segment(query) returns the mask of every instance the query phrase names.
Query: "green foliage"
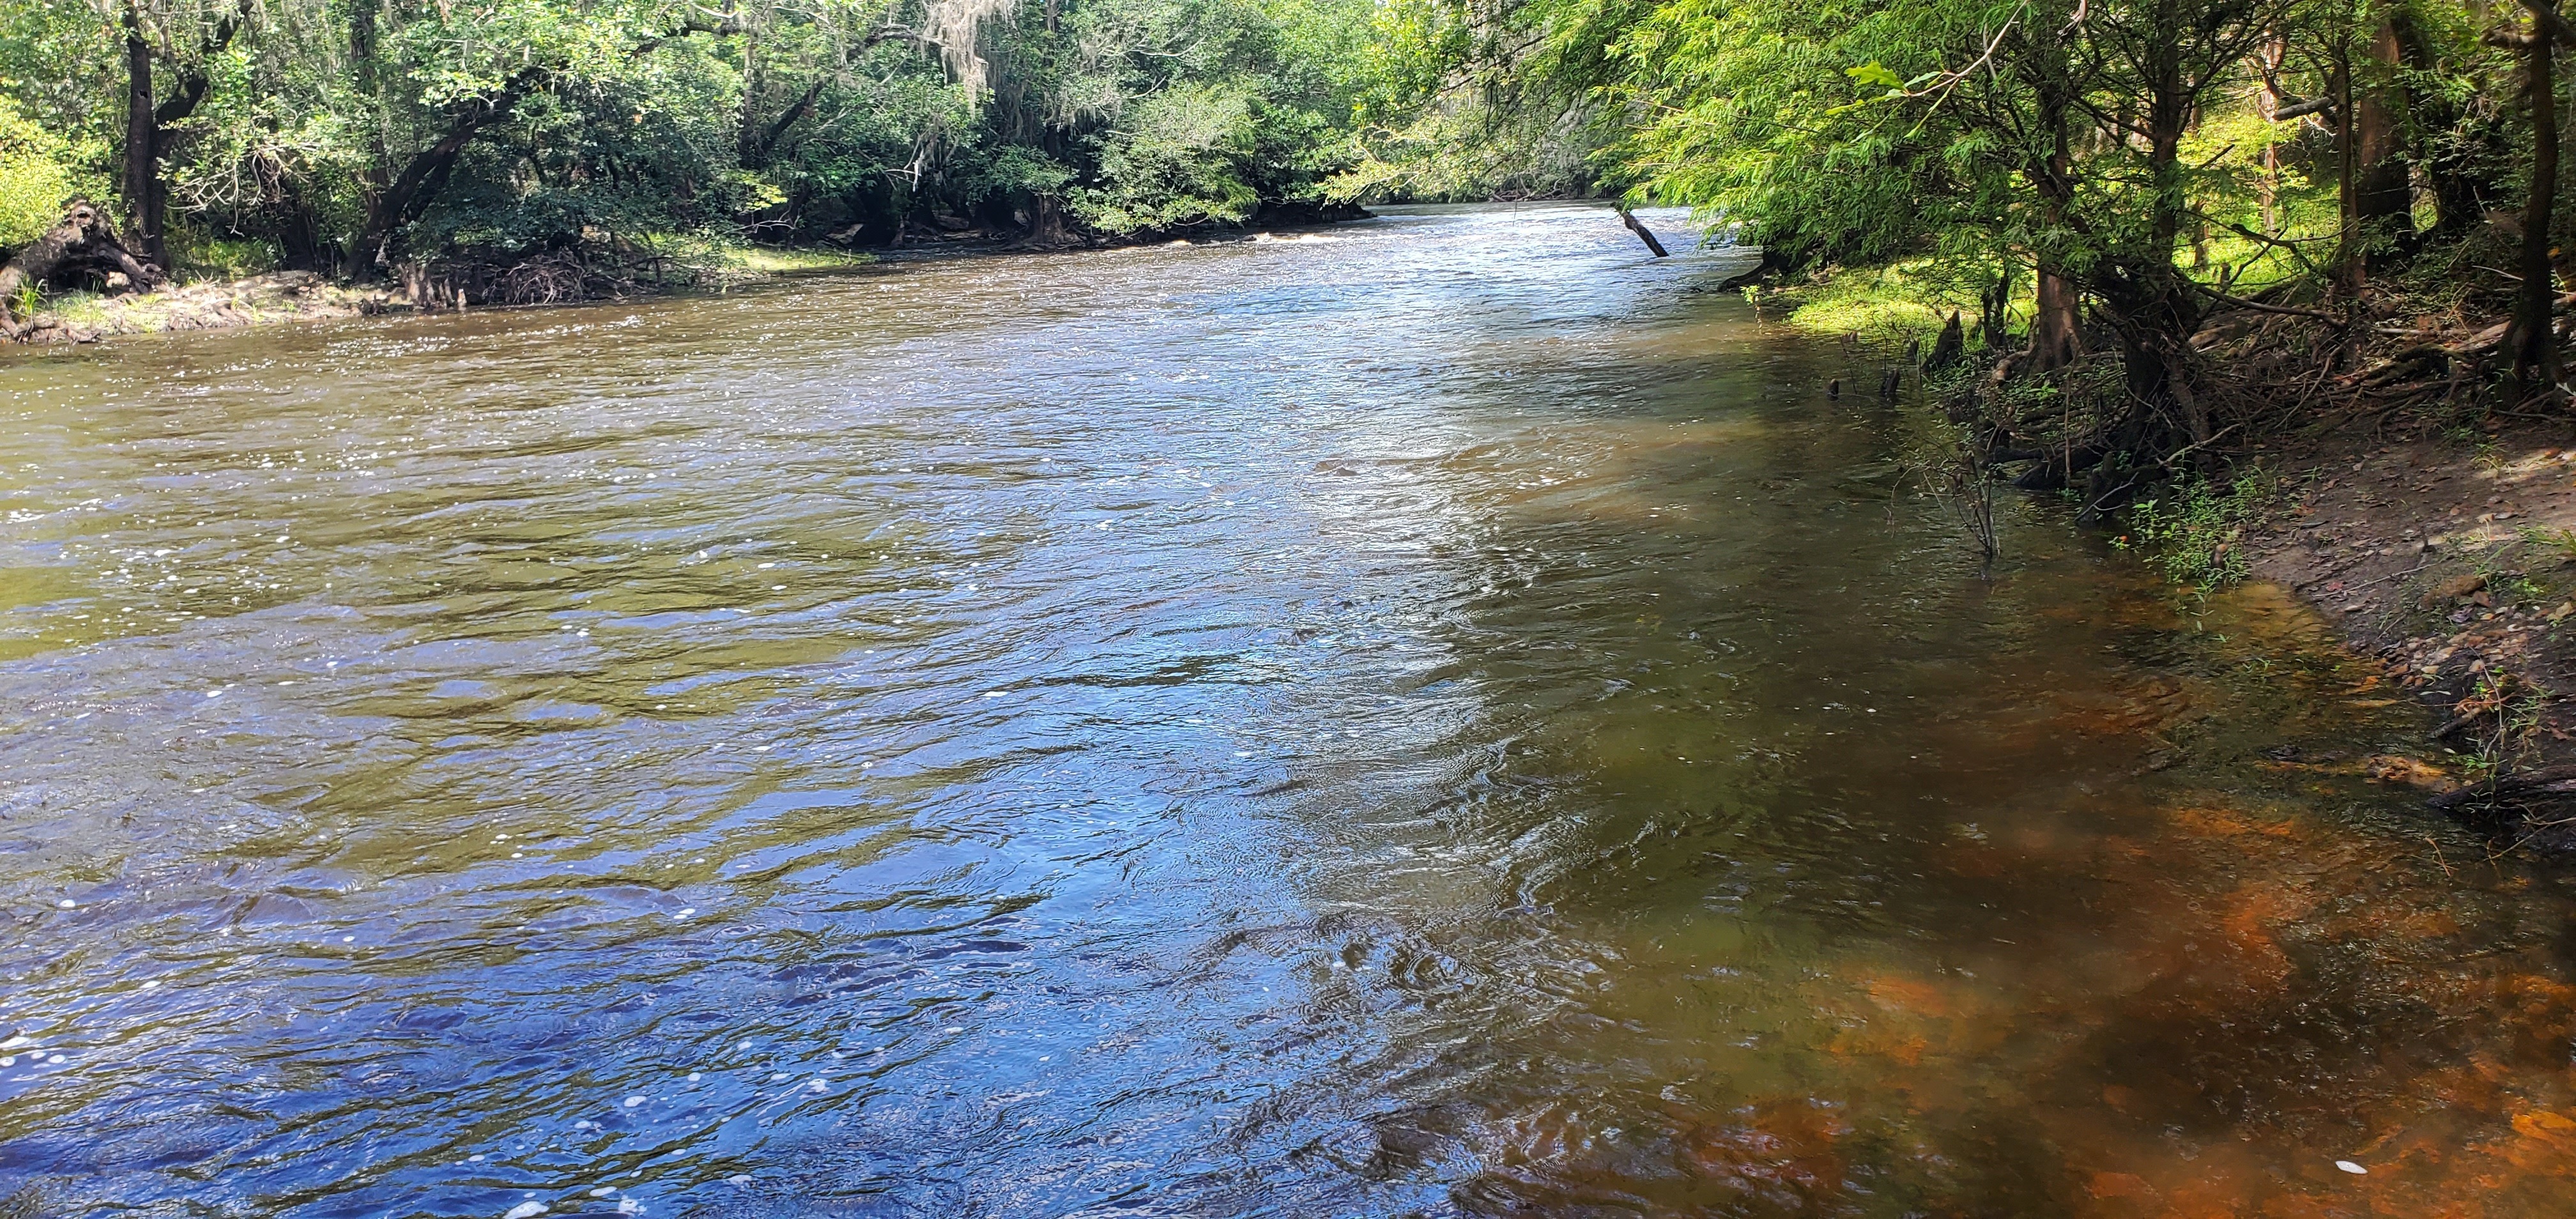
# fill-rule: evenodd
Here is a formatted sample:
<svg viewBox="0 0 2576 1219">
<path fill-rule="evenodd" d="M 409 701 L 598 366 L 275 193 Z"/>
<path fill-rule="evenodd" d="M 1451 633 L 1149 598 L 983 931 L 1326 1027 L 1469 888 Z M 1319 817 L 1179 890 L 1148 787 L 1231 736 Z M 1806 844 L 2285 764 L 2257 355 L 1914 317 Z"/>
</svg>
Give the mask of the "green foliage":
<svg viewBox="0 0 2576 1219">
<path fill-rule="evenodd" d="M 2479 671 L 2470 690 L 2451 707 L 2469 747 L 2465 752 L 2454 750 L 2465 781 L 2472 784 L 2487 782 L 2501 773 L 2527 764 L 2533 759 L 2550 694 L 2526 677 L 2498 666 Z"/>
<path fill-rule="evenodd" d="M 2161 496 L 2137 501 L 2124 513 L 2125 532 L 2114 539 L 2115 548 L 2138 550 L 2168 580 L 2209 594 L 2244 579 L 2249 563 L 2240 542 L 2245 529 L 2260 520 L 2279 498 L 2278 479 L 2260 470 L 2243 474 L 2224 484 L 2199 479 L 2178 484 Z"/>
<path fill-rule="evenodd" d="M 1072 201 L 1075 213 L 1099 229 L 1114 233 L 1170 228 L 1210 220 L 1241 221 L 1249 218 L 1259 203 L 1259 193 L 1246 179 L 1257 144 L 1257 124 L 1250 96 L 1220 87 L 1185 85 L 1147 97 L 1099 140 L 1101 187 L 1077 189 Z"/>
<path fill-rule="evenodd" d="M 1630 70 L 1610 54 L 1618 39 L 1653 6 L 1633 0 L 1530 0 L 1496 7 L 1467 0 L 1386 0 L 1375 8 L 1366 85 L 1357 95 L 1357 164 L 1333 178 L 1328 189 L 1335 199 L 1390 198 L 1447 201 L 1592 194 L 1601 187 L 1616 189 L 1632 177 L 1613 153 L 1631 117 L 1610 93 Z"/>
<path fill-rule="evenodd" d="M 179 271 L 189 275 L 229 279 L 260 274 L 277 269 L 276 251 L 266 243 L 254 239 L 203 235 L 184 232 L 177 235 L 174 251 Z"/>
<path fill-rule="evenodd" d="M 1921 338 L 1928 344 L 1953 311 L 1963 311 L 1972 322 L 1977 306 L 1974 289 L 1956 281 L 1955 264 L 1920 258 L 1886 266 L 1853 268 L 1834 274 L 1822 284 L 1798 289 L 1791 295 L 1795 305 L 1787 320 L 1803 329 L 1827 335 L 1856 334 L 1865 341 L 1885 347 L 1901 346 L 1910 339 Z"/>
<path fill-rule="evenodd" d="M 124 137 L 126 15 L 147 32 L 161 101 L 189 94 L 161 141 L 172 231 L 211 266 L 258 261 L 220 242 L 260 242 L 280 264 L 367 274 L 420 259 L 506 262 L 650 234 L 736 242 L 891 241 L 968 222 L 999 236 L 1072 225 L 1112 236 L 1235 222 L 1326 200 L 1616 194 L 1694 206 L 1706 225 L 1764 246 L 1773 264 L 1879 268 L 1891 301 L 1860 319 L 1826 317 L 1862 306 L 1839 286 L 1812 295 L 1801 321 L 1891 332 L 1919 327 L 1925 307 L 1966 308 L 2003 271 L 2052 270 L 2113 326 L 2188 327 L 2204 309 L 2182 277 L 2240 292 L 2322 276 L 2341 232 L 2340 153 L 2325 119 L 2276 122 L 2256 99 L 2329 95 L 2341 61 L 2360 63 L 2357 87 L 2400 89 L 2407 166 L 2455 230 L 2512 199 L 2530 131 L 2513 100 L 2513 56 L 2481 40 L 2496 17 L 2457 0 L 2363 7 L 2336 0 L 1892 0 L 803 0 L 674 5 L 647 0 L 516 0 L 383 4 L 357 0 L 103 0 L 0 7 L 0 233 L 20 230 L 67 193 L 108 190 Z M 2374 31 L 2403 17 L 2402 62 L 2371 59 Z M 2370 232 L 2355 249 L 2400 252 L 2399 233 Z"/>
<path fill-rule="evenodd" d="M 84 167 L 97 157 L 31 121 L 5 98 L 0 98 L 0 251 L 10 251 L 35 238 L 62 218 L 65 203 L 77 196 L 104 193 L 98 176 Z"/>
<path fill-rule="evenodd" d="M 1251 219 L 1270 207 L 1320 200 L 1325 179 L 1352 163 L 1354 99 L 1365 84 L 1370 0 L 834 0 L 677 6 L 640 0 L 506 0 L 392 6 L 333 0 L 135 0 L 155 47 L 156 97 L 196 96 L 162 135 L 168 213 L 186 260 L 223 270 L 261 261 L 235 242 L 260 243 L 282 264 L 365 273 L 420 259 L 508 264 L 562 250 L 695 233 L 708 242 L 887 241 L 966 217 L 997 234 L 1059 214 L 1092 231 L 1116 234 Z M 11 218 L 57 211 L 62 193 L 109 187 L 124 136 L 123 5 L 0 6 L 0 103 L 10 103 L 0 194 Z"/>
</svg>

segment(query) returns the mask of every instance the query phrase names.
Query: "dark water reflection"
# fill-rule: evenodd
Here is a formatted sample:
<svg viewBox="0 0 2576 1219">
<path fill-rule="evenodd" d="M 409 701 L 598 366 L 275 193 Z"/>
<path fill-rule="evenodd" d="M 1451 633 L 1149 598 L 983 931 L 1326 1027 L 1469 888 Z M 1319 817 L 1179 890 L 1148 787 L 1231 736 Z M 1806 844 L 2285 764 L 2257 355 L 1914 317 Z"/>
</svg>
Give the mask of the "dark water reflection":
<svg viewBox="0 0 2576 1219">
<path fill-rule="evenodd" d="M 2566 1214 L 2576 1206 L 2567 894 L 2363 781 L 2361 759 L 2424 728 L 2323 647 L 2313 622 L 2259 590 L 2184 618 L 2164 593 L 2049 520 L 2016 521 L 2004 578 L 1983 584 L 1936 511 L 1892 494 L 1903 416 L 1814 391 L 1844 358 L 1711 290 L 1729 255 L 1649 260 L 1604 212 L 1539 208 L 1397 215 L 1304 241 L 896 267 L 732 298 L 149 340 L 0 365 L 0 814 L 5 816 L 0 1168 L 29 1214 L 500 1215 L 517 1207 L 672 1215 Z"/>
</svg>

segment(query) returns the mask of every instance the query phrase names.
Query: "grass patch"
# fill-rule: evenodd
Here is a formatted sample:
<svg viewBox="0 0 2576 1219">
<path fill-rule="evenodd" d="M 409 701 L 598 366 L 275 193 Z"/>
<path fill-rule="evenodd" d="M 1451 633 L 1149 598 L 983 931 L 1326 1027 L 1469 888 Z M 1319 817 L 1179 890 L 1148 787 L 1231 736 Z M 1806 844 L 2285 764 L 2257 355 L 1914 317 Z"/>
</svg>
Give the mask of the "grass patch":
<svg viewBox="0 0 2576 1219">
<path fill-rule="evenodd" d="M 772 274 L 836 270 L 866 265 L 877 261 L 872 255 L 851 251 L 811 247 L 740 246 L 726 249 L 723 256 L 729 266 L 753 272 Z"/>
<path fill-rule="evenodd" d="M 1960 311 L 1972 322 L 1978 306 L 1974 300 L 1960 300 L 1944 285 L 1926 281 L 1923 264 L 1908 262 L 1883 267 L 1840 269 L 1823 284 L 1797 287 L 1781 293 L 1793 308 L 1787 320 L 1796 327 L 1825 335 L 1857 334 L 1865 342 L 1895 346 L 1917 337 L 1929 338 L 1941 329 L 1952 309 Z"/>
<path fill-rule="evenodd" d="M 2526 524 L 2517 528 L 2516 535 L 2526 545 L 2549 552 L 2561 563 L 2576 563 L 2576 530 L 2549 528 Z"/>
<path fill-rule="evenodd" d="M 42 298 L 43 309 L 70 325 L 87 329 L 94 329 L 106 323 L 110 315 L 105 298 L 96 292 L 85 290 L 72 290 Z"/>
<path fill-rule="evenodd" d="M 768 275 L 806 273 L 854 268 L 876 261 L 871 254 L 819 247 L 786 247 L 754 245 L 713 233 L 678 232 L 626 236 L 623 240 L 631 249 L 666 260 L 672 266 L 693 272 L 706 287 L 757 279 Z"/>
</svg>

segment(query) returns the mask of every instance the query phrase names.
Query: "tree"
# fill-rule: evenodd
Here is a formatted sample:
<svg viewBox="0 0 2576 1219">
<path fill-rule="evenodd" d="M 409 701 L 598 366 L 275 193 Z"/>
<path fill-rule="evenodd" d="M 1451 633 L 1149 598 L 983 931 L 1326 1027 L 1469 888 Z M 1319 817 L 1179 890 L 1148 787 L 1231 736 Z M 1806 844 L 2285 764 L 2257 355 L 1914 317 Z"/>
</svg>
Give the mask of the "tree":
<svg viewBox="0 0 2576 1219">
<path fill-rule="evenodd" d="M 126 79 L 122 190 L 131 238 L 145 260 L 167 269 L 170 259 L 166 222 L 167 190 L 164 161 L 179 126 L 204 103 L 211 84 L 209 61 L 224 52 L 253 16 L 252 0 L 213 0 L 209 3 L 169 0 L 121 0 L 118 22 L 122 35 Z M 155 62 L 167 64 L 173 87 L 164 97 L 155 88 Z"/>
</svg>

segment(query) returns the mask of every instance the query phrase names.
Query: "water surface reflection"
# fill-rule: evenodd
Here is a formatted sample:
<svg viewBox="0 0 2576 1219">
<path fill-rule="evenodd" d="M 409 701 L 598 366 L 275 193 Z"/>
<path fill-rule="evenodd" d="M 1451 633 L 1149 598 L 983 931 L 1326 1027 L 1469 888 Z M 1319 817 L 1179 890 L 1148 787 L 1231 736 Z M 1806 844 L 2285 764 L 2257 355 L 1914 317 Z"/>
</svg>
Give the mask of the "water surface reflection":
<svg viewBox="0 0 2576 1219">
<path fill-rule="evenodd" d="M 2563 1214 L 2576 1205 L 2565 884 L 2498 860 L 2363 781 L 2360 759 L 2423 730 L 2323 647 L 2314 622 L 2257 590 L 2199 618 L 2050 520 L 2016 521 L 2004 578 L 1984 584 L 1937 514 L 1895 492 L 1902 416 L 1814 392 L 1844 359 L 1711 289 L 1740 259 L 1714 252 L 1653 261 L 1602 211 L 1544 208 L 1411 211 L 1299 241 L 891 267 L 738 297 L 148 340 L 1 365 L 0 810 L 7 818 L 0 1168 L 44 1214 L 498 1215 L 516 1206 L 671 1214 Z"/>
</svg>

